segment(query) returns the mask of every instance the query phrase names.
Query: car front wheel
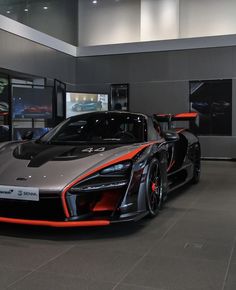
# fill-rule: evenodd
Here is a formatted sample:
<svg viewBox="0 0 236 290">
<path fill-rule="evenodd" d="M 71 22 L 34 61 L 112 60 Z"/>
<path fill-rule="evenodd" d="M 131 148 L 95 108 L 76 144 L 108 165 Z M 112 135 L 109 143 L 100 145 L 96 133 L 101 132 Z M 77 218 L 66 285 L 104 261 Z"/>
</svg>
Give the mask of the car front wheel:
<svg viewBox="0 0 236 290">
<path fill-rule="evenodd" d="M 147 207 L 149 214 L 150 217 L 154 217 L 158 214 L 160 210 L 162 205 L 163 193 L 163 188 L 160 170 L 159 162 L 155 157 L 151 162 L 149 166 L 147 175 L 146 184 L 146 191 L 147 195 L 146 197 L 147 203 Z"/>
</svg>

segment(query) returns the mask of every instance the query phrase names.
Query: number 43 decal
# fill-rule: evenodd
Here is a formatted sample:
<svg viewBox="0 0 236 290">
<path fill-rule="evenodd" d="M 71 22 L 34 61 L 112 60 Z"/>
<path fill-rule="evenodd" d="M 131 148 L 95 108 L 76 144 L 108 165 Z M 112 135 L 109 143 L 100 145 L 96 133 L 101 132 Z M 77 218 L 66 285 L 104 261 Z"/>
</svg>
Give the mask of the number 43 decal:
<svg viewBox="0 0 236 290">
<path fill-rule="evenodd" d="M 102 147 L 94 149 L 93 147 L 88 147 L 90 148 L 83 149 L 82 152 L 86 152 L 90 153 L 95 152 L 104 152 L 106 148 L 104 147 Z"/>
</svg>

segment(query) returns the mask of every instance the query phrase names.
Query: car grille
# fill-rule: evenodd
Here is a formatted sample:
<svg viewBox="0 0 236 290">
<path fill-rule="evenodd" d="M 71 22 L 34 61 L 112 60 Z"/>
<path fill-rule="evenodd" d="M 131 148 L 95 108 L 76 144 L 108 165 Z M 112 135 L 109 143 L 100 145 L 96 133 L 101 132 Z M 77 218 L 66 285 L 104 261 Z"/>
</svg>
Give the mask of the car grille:
<svg viewBox="0 0 236 290">
<path fill-rule="evenodd" d="M 14 218 L 23 219 L 40 220 L 61 221 L 65 220 L 65 216 L 63 210 L 61 199 L 59 194 L 51 194 L 48 196 L 40 196 L 40 201 L 28 201 L 4 199 L 0 199 L 0 217 Z"/>
</svg>

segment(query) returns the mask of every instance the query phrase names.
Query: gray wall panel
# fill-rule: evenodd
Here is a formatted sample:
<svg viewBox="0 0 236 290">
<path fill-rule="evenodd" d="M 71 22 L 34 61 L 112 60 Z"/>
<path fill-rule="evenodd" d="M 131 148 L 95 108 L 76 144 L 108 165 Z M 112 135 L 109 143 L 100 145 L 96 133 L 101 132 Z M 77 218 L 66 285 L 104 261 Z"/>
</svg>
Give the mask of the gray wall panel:
<svg viewBox="0 0 236 290">
<path fill-rule="evenodd" d="M 206 137 L 201 136 L 200 139 L 201 146 L 202 150 L 202 156 L 204 157 L 219 158 L 236 158 L 236 149 L 235 151 L 236 143 L 236 137 L 212 137 Z"/>
<path fill-rule="evenodd" d="M 163 80 L 169 80 L 170 76 L 169 71 L 170 67 L 169 62 L 169 54 L 164 52 L 160 52 L 160 53 L 135 54 L 130 56 L 130 65 L 129 69 L 130 77 L 131 81 L 140 82 L 150 81 Z"/>
<path fill-rule="evenodd" d="M 132 111 L 137 112 L 142 112 L 147 114 L 158 113 L 166 113 L 177 112 L 177 113 L 188 110 L 188 104 L 186 98 L 188 91 L 188 82 L 182 81 L 178 82 L 162 82 L 140 83 L 131 83 L 130 88 L 130 95 L 133 96 L 130 100 L 130 107 Z"/>
<path fill-rule="evenodd" d="M 235 69 L 233 66 L 233 50 L 231 46 L 226 48 L 204 49 L 194 50 L 188 51 L 187 56 L 188 54 L 188 62 L 189 68 L 188 75 L 186 75 L 186 79 L 209 79 L 232 78 L 235 74 Z"/>
<path fill-rule="evenodd" d="M 0 68 L 2 68 L 19 72 L 39 76 L 51 78 L 56 78 L 64 81 L 70 83 L 75 83 L 75 59 L 71 56 L 62 53 L 20 37 L 4 31 L 0 30 Z"/>
<path fill-rule="evenodd" d="M 84 57 L 78 58 L 77 63 L 77 82 L 84 83 L 115 82 L 113 81 L 122 80 L 132 82 L 155 81 L 203 79 L 210 79 L 229 78 L 236 77 L 236 47 L 226 47 L 224 48 L 216 48 L 176 51 L 162 52 L 142 53 L 119 55 Z"/>
<path fill-rule="evenodd" d="M 220 79 L 228 78 L 233 80 L 233 137 L 200 137 L 204 157 L 221 157 L 236 158 L 236 71 L 236 47 L 224 47 L 220 48 L 211 48 L 179 51 L 159 52 L 119 55 L 84 57 L 77 59 L 76 83 L 81 84 L 76 88 L 88 91 L 94 91 L 95 87 L 108 92 L 110 83 L 130 83 L 130 107 L 131 111 L 138 111 L 146 113 L 163 112 L 175 112 L 188 111 L 189 103 L 189 89 L 188 84 L 189 80 Z"/>
<path fill-rule="evenodd" d="M 79 84 L 97 84 L 101 83 L 120 82 L 126 82 L 130 80 L 129 71 L 129 63 L 130 65 L 129 57 L 128 53 L 127 55 L 119 55 L 114 58 L 113 56 L 107 56 L 99 58 L 100 57 L 94 57 L 88 58 L 86 57 L 78 58 L 77 62 L 77 66 L 76 83 Z"/>
</svg>

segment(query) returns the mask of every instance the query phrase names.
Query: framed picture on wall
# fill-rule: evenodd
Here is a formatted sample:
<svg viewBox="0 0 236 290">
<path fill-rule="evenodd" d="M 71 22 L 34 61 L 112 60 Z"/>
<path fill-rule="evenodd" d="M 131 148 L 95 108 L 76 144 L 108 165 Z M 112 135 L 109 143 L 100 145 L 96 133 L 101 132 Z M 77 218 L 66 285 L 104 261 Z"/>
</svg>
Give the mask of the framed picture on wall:
<svg viewBox="0 0 236 290">
<path fill-rule="evenodd" d="M 110 109 L 112 110 L 125 111 L 129 111 L 129 84 L 112 84 L 111 87 L 111 100 Z"/>
<path fill-rule="evenodd" d="M 197 123 L 190 126 L 192 130 L 199 135 L 216 136 L 232 136 L 232 80 L 204 80 L 202 81 L 190 81 L 189 86 L 189 97 L 190 111 L 194 112 L 198 112 L 199 117 Z"/>
</svg>

